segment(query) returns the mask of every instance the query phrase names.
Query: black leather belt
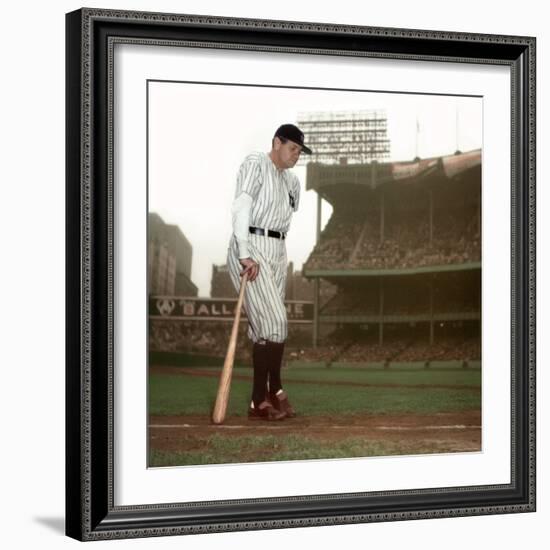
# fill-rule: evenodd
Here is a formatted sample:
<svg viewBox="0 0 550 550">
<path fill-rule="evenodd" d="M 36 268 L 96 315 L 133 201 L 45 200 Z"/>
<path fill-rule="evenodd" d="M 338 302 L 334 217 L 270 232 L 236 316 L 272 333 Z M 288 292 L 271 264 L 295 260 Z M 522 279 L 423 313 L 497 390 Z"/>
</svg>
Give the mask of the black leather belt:
<svg viewBox="0 0 550 550">
<path fill-rule="evenodd" d="M 286 236 L 285 233 L 275 231 L 268 229 L 267 232 L 267 236 L 275 238 L 284 240 Z M 249 227 L 249 232 L 256 235 L 265 236 L 265 231 L 263 228 L 251 227 L 253 226 Z"/>
</svg>

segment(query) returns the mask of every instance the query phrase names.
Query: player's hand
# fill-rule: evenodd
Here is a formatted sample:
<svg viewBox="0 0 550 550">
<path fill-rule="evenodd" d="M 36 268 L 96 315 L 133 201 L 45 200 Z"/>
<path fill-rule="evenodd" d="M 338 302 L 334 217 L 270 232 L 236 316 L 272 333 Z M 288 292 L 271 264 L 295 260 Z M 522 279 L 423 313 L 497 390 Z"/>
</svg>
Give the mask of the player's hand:
<svg viewBox="0 0 550 550">
<path fill-rule="evenodd" d="M 246 272 L 248 275 L 248 281 L 253 282 L 259 274 L 260 265 L 250 258 L 244 258 L 239 260 L 240 264 L 245 268 L 240 274 L 242 278 Z"/>
</svg>

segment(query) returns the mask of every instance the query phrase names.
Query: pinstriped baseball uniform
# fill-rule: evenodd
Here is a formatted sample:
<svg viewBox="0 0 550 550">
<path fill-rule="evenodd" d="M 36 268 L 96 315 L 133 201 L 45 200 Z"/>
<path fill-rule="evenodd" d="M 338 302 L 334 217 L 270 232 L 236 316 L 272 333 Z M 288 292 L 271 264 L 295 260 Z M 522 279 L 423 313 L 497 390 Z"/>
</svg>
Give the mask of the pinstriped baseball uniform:
<svg viewBox="0 0 550 550">
<path fill-rule="evenodd" d="M 285 240 L 249 233 L 247 245 L 239 244 L 237 237 L 233 233 L 228 252 L 228 266 L 232 282 L 238 292 L 240 285 L 240 273 L 243 268 L 239 261 L 239 257 L 250 257 L 260 265 L 258 277 L 246 285 L 244 305 L 249 322 L 248 331 L 249 338 L 255 343 L 263 339 L 281 343 L 287 339 L 288 327 L 286 309 L 284 303 L 287 268 L 287 258 Z M 287 170 L 278 170 L 267 153 L 255 152 L 245 158 L 238 171 L 235 197 L 236 201 L 244 192 L 252 198 L 249 226 L 287 233 L 293 212 L 297 211 L 299 203 L 300 185 L 298 178 Z"/>
</svg>

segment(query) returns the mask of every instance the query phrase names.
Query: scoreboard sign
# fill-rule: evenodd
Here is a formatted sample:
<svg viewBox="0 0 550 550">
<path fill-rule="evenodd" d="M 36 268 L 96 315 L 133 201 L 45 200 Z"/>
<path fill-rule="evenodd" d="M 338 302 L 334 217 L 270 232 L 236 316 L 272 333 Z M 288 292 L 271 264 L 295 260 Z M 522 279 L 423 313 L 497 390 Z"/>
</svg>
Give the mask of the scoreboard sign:
<svg viewBox="0 0 550 550">
<path fill-rule="evenodd" d="M 150 296 L 149 301 L 149 317 L 153 319 L 200 321 L 234 321 L 237 299 L 224 299 L 192 298 L 169 296 Z M 287 312 L 288 321 L 296 323 L 310 323 L 313 319 L 313 302 L 303 301 L 287 301 L 285 304 Z M 246 312 L 242 310 L 242 321 L 246 321 Z"/>
</svg>

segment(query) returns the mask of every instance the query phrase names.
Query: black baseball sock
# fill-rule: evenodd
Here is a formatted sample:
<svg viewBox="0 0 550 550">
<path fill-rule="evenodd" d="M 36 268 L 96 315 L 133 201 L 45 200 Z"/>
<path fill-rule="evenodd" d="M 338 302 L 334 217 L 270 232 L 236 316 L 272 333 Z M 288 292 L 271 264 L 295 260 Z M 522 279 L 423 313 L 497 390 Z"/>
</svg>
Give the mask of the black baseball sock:
<svg viewBox="0 0 550 550">
<path fill-rule="evenodd" d="M 268 377 L 267 346 L 265 342 L 261 343 L 254 343 L 253 348 L 253 385 L 252 400 L 256 408 L 261 402 L 265 400 L 265 394 Z"/>
<path fill-rule="evenodd" d="M 275 394 L 282 389 L 281 374 L 282 361 L 285 344 L 275 342 L 267 341 L 267 359 L 269 378 L 269 390 L 271 394 Z"/>
</svg>

